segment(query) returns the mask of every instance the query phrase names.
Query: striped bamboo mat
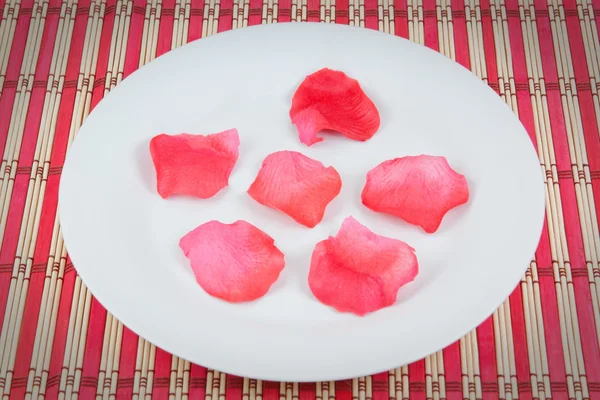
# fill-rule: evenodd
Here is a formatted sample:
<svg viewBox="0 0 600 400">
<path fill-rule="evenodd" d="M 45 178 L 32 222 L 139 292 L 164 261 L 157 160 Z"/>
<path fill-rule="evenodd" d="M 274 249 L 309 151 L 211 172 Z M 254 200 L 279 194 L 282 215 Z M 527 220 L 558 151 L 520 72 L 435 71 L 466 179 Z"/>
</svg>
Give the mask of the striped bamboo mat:
<svg viewBox="0 0 600 400">
<path fill-rule="evenodd" d="M 600 398 L 600 240 L 597 209 L 600 205 L 600 47 L 598 31 L 600 0 L 397 0 L 115 0 L 0 0 L 0 147 L 3 151 L 0 179 L 0 399 L 142 398 L 271 399 L 517 399 L 577 399 Z M 521 119 L 538 149 L 541 164 L 546 171 L 547 220 L 535 259 L 512 296 L 485 323 L 451 346 L 416 363 L 373 376 L 344 381 L 305 384 L 265 382 L 232 376 L 192 364 L 159 350 L 124 327 L 99 305 L 80 281 L 66 253 L 56 215 L 58 184 L 66 151 L 90 110 L 126 76 L 155 57 L 192 40 L 248 25 L 293 21 L 319 21 L 362 26 L 402 36 L 437 50 L 467 67 L 496 90 Z"/>
</svg>

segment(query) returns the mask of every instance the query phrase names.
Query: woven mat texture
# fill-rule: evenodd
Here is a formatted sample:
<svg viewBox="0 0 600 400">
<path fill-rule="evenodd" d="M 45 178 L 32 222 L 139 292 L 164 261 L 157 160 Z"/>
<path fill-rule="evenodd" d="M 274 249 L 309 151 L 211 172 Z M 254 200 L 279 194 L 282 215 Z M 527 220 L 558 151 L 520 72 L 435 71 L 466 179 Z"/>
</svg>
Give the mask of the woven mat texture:
<svg viewBox="0 0 600 400">
<path fill-rule="evenodd" d="M 600 236 L 598 232 L 600 199 L 600 46 L 598 32 L 600 0 L 323 0 L 21 0 L 0 0 L 0 150 L 2 154 L 0 179 L 0 399 L 147 399 L 204 398 L 208 400 L 451 399 L 577 399 L 600 398 Z M 187 42 L 244 26 L 293 21 L 317 21 L 360 26 L 404 37 L 438 51 L 464 65 L 493 88 L 521 119 L 537 149 L 545 175 L 547 215 L 541 242 L 527 272 L 510 298 L 482 325 L 451 346 L 420 361 L 382 374 L 343 381 L 304 384 L 259 381 L 229 375 L 189 363 L 157 348 L 129 331 L 95 300 L 78 277 L 67 255 L 56 216 L 58 185 L 65 154 L 83 121 L 98 102 L 133 71 L 164 53 Z"/>
</svg>

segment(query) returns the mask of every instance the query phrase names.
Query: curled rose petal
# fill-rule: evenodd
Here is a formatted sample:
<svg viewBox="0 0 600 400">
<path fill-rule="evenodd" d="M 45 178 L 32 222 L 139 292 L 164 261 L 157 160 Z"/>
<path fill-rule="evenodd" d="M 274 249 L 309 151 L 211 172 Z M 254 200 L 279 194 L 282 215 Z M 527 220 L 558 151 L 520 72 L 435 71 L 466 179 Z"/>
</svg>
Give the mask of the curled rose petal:
<svg viewBox="0 0 600 400">
<path fill-rule="evenodd" d="M 343 72 L 324 68 L 306 77 L 300 85 L 293 96 L 290 116 L 298 131 L 301 142 L 309 146 L 324 139 L 316 135 L 323 130 L 336 131 L 353 140 L 364 141 L 372 137 L 378 129 L 380 124 L 379 112 L 374 104 L 361 88 L 357 80 L 350 78 Z"/>
<path fill-rule="evenodd" d="M 375 234 L 352 217 L 347 217 L 336 235 L 318 243 L 313 251 L 308 280 L 311 291 L 320 302 L 333 307 L 340 312 L 350 312 L 361 316 L 394 304 L 399 290 L 402 286 L 414 280 L 418 272 L 418 262 L 413 248 L 400 240 L 389 238 Z"/>
<path fill-rule="evenodd" d="M 274 244 L 274 239 L 246 221 L 239 220 L 231 224 L 226 224 L 216 221 L 210 221 L 199 226 L 184 236 L 180 241 L 179 246 L 189 260 L 197 281 L 206 292 L 211 295 L 229 302 L 242 302 L 255 300 L 265 295 L 271 286 L 278 278 L 285 265 L 284 255 Z"/>
<path fill-rule="evenodd" d="M 465 177 L 452 169 L 444 157 L 425 155 L 418 156 L 408 156 L 385 161 L 368 172 L 365 186 L 362 192 L 362 200 L 363 204 L 374 211 L 386 213 L 399 217 L 409 223 L 420 226 L 428 233 L 433 233 L 438 229 L 446 213 L 450 210 L 467 202 L 469 198 L 469 189 Z"/>
<path fill-rule="evenodd" d="M 184 133 L 176 135 L 159 134 L 150 140 L 150 150 L 156 172 L 157 182 L 157 191 L 162 198 L 167 198 L 174 195 L 187 195 L 202 198 L 210 198 L 227 186 L 229 177 L 238 158 L 239 138 L 236 128 L 217 133 L 206 135 L 196 135 Z"/>
<path fill-rule="evenodd" d="M 315 226 L 322 220 L 327 206 L 340 192 L 342 183 L 339 173 L 332 167 L 326 167 L 320 162 L 295 151 L 280 151 L 271 154 L 266 157 L 256 178 L 248 190 L 249 195 L 261 204 L 284 212 L 301 224 L 311 228 Z"/>
</svg>

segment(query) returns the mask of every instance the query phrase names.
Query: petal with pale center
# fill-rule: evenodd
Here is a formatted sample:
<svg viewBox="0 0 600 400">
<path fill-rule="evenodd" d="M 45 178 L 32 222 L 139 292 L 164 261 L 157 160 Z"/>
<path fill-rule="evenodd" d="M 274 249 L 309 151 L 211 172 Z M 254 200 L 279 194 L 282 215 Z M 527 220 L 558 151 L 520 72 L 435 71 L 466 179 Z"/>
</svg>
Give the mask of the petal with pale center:
<svg viewBox="0 0 600 400">
<path fill-rule="evenodd" d="M 284 254 L 275 246 L 273 238 L 246 221 L 239 220 L 231 224 L 225 224 L 218 221 L 210 221 L 199 226 L 185 235 L 180 241 L 179 246 L 189 260 L 198 284 L 210 295 L 234 303 L 256 300 L 266 294 L 272 285 L 278 278 L 285 265 Z"/>
</svg>

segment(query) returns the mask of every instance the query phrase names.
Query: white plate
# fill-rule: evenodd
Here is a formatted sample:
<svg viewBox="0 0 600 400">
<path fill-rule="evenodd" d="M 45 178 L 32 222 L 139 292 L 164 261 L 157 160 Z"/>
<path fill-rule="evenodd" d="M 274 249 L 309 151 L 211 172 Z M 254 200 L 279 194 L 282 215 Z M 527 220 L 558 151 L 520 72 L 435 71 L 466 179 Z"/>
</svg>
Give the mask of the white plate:
<svg viewBox="0 0 600 400">
<path fill-rule="evenodd" d="M 90 115 L 71 147 L 62 175 L 59 205 L 64 239 L 77 271 L 97 299 L 124 324 L 159 347 L 200 365 L 243 376 L 273 380 L 309 381 L 339 379 L 378 372 L 415 361 L 455 341 L 487 318 L 515 288 L 537 246 L 544 216 L 543 178 L 534 149 L 521 123 L 495 93 L 464 68 L 434 52 L 402 39 L 373 31 L 342 26 L 297 23 L 255 27 L 222 34 L 184 46 L 143 67 L 111 92 Z M 337 231 L 344 217 L 352 215 L 377 233 L 404 240 L 416 248 L 421 272 L 413 283 L 401 289 L 395 305 L 362 318 L 337 312 L 317 302 L 308 289 L 307 274 L 314 244 Z M 215 218 L 227 223 L 244 218 L 275 238 L 287 261 L 283 274 L 265 297 L 252 303 L 232 305 L 210 297 L 197 285 L 187 261 L 178 247 L 179 238 L 200 224 Z M 423 153 L 446 156 L 453 167 L 467 176 L 471 191 L 470 203 L 449 213 L 437 233 L 430 235 L 395 218 L 375 214 L 361 205 L 360 194 L 367 171 L 385 159 Z M 155 191 L 155 176 L 148 149 L 149 139 L 158 133 L 210 133 L 236 127 L 241 137 L 240 157 L 230 179 L 230 186 L 211 199 L 161 199 Z M 381 129 L 372 139 L 364 143 L 330 135 L 310 148 L 301 144 L 288 115 L 292 93 L 303 78 L 321 67 L 339 69 L 356 78 L 380 109 Z M 323 222 L 314 229 L 304 228 L 285 215 L 257 204 L 245 193 L 267 154 L 282 149 L 294 149 L 337 168 L 344 182 L 341 194 L 329 205 Z"/>
</svg>

